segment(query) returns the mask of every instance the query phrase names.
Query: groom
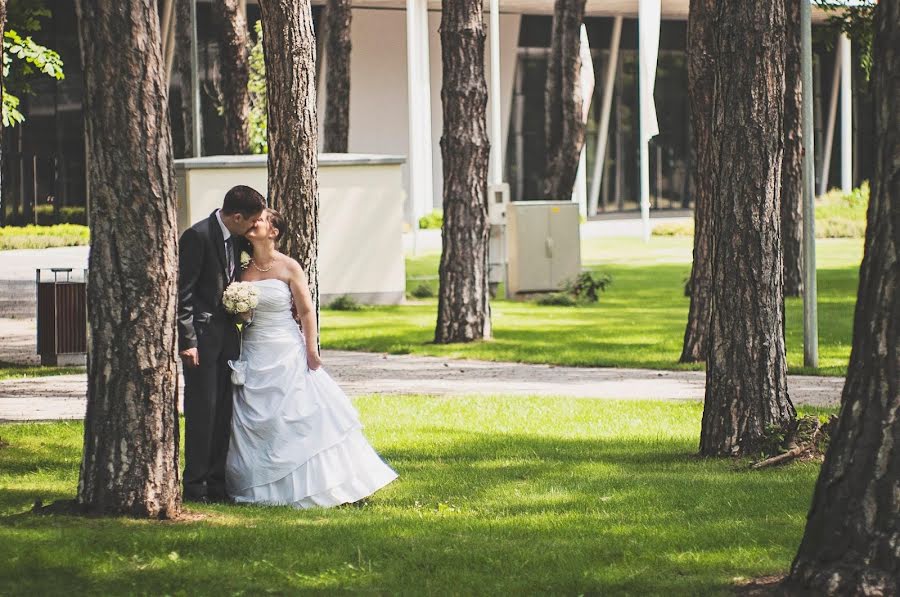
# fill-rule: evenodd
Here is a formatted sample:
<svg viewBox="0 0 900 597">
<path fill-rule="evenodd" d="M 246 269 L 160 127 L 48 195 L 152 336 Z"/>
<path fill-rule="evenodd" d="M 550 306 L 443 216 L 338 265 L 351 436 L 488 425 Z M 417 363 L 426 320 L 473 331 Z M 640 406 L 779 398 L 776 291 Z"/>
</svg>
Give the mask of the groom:
<svg viewBox="0 0 900 597">
<path fill-rule="evenodd" d="M 239 275 L 239 256 L 248 245 L 243 236 L 260 218 L 265 207 L 263 195 L 248 186 L 239 185 L 232 188 L 225 195 L 222 208 L 183 232 L 179 242 L 178 323 L 180 356 L 183 363 L 184 381 L 185 446 L 184 495 L 185 501 L 212 502 L 225 500 L 225 466 L 232 412 L 232 390 L 228 360 L 238 358 L 239 339 L 236 327 L 222 305 L 222 296 L 225 289 Z"/>
</svg>

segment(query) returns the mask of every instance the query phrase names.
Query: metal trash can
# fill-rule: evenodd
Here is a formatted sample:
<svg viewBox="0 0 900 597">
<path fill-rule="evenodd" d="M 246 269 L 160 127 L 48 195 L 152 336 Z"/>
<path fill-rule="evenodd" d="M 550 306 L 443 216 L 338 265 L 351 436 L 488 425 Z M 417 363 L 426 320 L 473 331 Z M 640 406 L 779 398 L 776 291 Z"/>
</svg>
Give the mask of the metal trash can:
<svg viewBox="0 0 900 597">
<path fill-rule="evenodd" d="M 85 365 L 86 361 L 87 342 L 86 284 L 87 270 L 83 270 L 83 278 L 79 281 L 72 279 L 73 268 L 51 268 L 52 280 L 48 274 L 44 280 L 41 273 L 49 270 L 36 269 L 37 305 L 37 350 L 42 365 L 57 366 Z"/>
</svg>

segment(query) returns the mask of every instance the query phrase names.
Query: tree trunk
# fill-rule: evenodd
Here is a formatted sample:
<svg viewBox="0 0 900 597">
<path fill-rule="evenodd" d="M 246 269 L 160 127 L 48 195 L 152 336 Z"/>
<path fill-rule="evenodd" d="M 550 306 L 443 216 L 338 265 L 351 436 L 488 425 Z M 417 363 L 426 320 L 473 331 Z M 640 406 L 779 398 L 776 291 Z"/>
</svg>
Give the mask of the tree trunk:
<svg viewBox="0 0 900 597">
<path fill-rule="evenodd" d="M 692 164 L 694 184 L 694 235 L 693 258 L 690 281 L 690 305 L 680 362 L 685 363 L 706 361 L 706 355 L 710 308 L 711 258 L 711 235 L 713 191 L 713 182 L 717 173 L 709 148 L 712 141 L 712 119 L 715 57 L 714 0 L 691 0 L 689 12 L 688 33 L 688 85 L 691 120 Z"/>
<path fill-rule="evenodd" d="M 324 133 L 324 152 L 346 153 L 348 149 L 350 94 L 351 17 L 351 0 L 328 0 L 326 11 L 327 23 L 326 30 L 327 50 L 326 96 L 327 100 Z"/>
<path fill-rule="evenodd" d="M 709 160 L 717 175 L 713 180 L 711 310 L 707 357 L 707 379 L 700 447 L 702 455 L 741 455 L 755 450 L 769 425 L 781 426 L 796 416 L 788 396 L 783 327 L 783 283 L 780 226 L 780 190 L 783 140 L 785 11 L 783 1 L 760 3 L 737 0 L 718 0 L 711 25 L 715 35 L 714 89 L 712 95 L 712 141 L 698 160 Z"/>
<path fill-rule="evenodd" d="M 784 114 L 784 150 L 781 187 L 781 214 L 784 282 L 784 292 L 786 296 L 799 296 L 802 290 L 802 161 L 803 154 L 801 118 L 802 103 L 800 57 L 800 4 L 801 0 L 786 0 L 785 73 L 786 80 Z"/>
<path fill-rule="evenodd" d="M 839 419 L 818 480 L 805 532 L 788 583 L 816 594 L 843 595 L 900 595 L 900 405 L 900 353 L 896 344 L 900 333 L 900 265 L 897 260 L 900 241 L 900 117 L 895 105 L 900 91 L 900 2 L 881 0 L 875 11 L 872 84 L 875 114 L 875 169 L 867 218 L 866 241 L 855 314 L 853 344 Z"/>
<path fill-rule="evenodd" d="M 180 108 L 178 121 L 181 125 L 183 141 L 181 157 L 194 157 L 193 136 L 193 117 L 192 94 L 191 59 L 192 33 L 191 12 L 191 0 L 175 0 L 175 51 L 173 68 L 177 71 L 180 82 Z"/>
<path fill-rule="evenodd" d="M 249 145 L 248 120 L 249 110 L 248 71 L 249 34 L 245 17 L 241 9 L 239 0 L 220 0 L 213 5 L 219 8 L 213 11 L 218 28 L 221 78 L 224 103 L 224 149 L 227 154 L 240 155 L 248 153 Z"/>
<path fill-rule="evenodd" d="M 78 0 L 76 6 L 84 72 L 84 107 L 89 154 L 91 248 L 89 260 L 88 300 L 89 338 L 87 412 L 77 503 L 89 512 L 163 518 L 177 516 L 181 505 L 178 463 L 178 432 L 175 310 L 176 312 L 177 232 L 170 125 L 156 0 Z"/>
<path fill-rule="evenodd" d="M 555 0 L 550 51 L 545 90 L 545 130 L 547 162 L 545 177 L 545 191 L 549 198 L 555 200 L 567 200 L 571 197 L 577 173 L 579 160 L 585 137 L 585 127 L 583 119 L 583 99 L 581 85 L 580 28 L 584 19 L 585 0 Z"/>
<path fill-rule="evenodd" d="M 3 149 L 4 127 L 0 118 L 0 226 L 6 225 L 6 198 L 3 186 L 3 174 L 5 166 L 5 158 L 3 155 Z M 6 0 L 0 0 L 0 40 L 4 39 L 7 8 L 6 7 Z M 3 98 L 3 89 L 4 85 L 2 69 L 0 67 L 0 106 L 2 106 Z"/>
<path fill-rule="evenodd" d="M 317 267 L 318 237 L 317 139 L 316 91 L 314 82 L 316 63 L 314 30 L 309 0 L 260 0 L 267 85 L 268 193 L 270 204 L 284 215 L 289 230 L 283 241 L 286 253 L 300 263 L 307 275 L 314 304 L 318 310 L 318 278 Z"/>
<path fill-rule="evenodd" d="M 443 133 L 440 143 L 443 161 L 443 222 L 438 314 L 435 338 L 436 343 L 464 342 L 491 337 L 488 274 L 489 223 L 487 217 L 487 176 L 490 145 L 488 138 L 486 121 L 487 87 L 484 72 L 484 55 L 485 35 L 481 0 L 459 0 L 454 2 L 443 2 L 440 28 L 443 81 L 441 93 L 443 112 Z"/>
</svg>

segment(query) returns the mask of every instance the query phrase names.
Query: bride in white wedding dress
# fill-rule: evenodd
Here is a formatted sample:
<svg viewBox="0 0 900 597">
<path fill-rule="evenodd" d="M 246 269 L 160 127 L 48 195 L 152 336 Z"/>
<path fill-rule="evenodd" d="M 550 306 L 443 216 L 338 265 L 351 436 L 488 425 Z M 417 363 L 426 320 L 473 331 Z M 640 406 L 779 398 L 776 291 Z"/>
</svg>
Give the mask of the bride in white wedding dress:
<svg viewBox="0 0 900 597">
<path fill-rule="evenodd" d="M 288 504 L 299 508 L 326 507 L 355 502 L 370 495 L 395 479 L 397 474 L 382 461 L 363 435 L 358 414 L 346 395 L 322 368 L 317 348 L 316 316 L 304 272 L 298 263 L 274 249 L 286 229 L 283 218 L 275 210 L 266 210 L 257 224 L 246 235 L 253 246 L 253 256 L 241 280 L 254 284 L 260 293 L 252 324 L 244 329 L 242 360 L 247 362 L 245 384 L 234 388 L 233 412 L 226 470 L 227 493 L 238 503 Z M 300 315 L 303 333 L 298 327 L 291 314 L 292 298 Z"/>
</svg>

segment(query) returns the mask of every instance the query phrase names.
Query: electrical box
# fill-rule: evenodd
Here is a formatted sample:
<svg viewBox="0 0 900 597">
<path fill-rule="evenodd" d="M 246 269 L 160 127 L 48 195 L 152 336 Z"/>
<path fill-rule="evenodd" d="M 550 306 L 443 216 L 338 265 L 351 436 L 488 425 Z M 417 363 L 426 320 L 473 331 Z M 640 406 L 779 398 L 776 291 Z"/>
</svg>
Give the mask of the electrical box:
<svg viewBox="0 0 900 597">
<path fill-rule="evenodd" d="M 578 275 L 581 270 L 579 205 L 574 201 L 521 201 L 508 203 L 506 212 L 507 224 L 508 275 L 509 294 L 534 292 L 558 291 L 564 283 Z"/>
</svg>

